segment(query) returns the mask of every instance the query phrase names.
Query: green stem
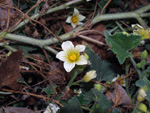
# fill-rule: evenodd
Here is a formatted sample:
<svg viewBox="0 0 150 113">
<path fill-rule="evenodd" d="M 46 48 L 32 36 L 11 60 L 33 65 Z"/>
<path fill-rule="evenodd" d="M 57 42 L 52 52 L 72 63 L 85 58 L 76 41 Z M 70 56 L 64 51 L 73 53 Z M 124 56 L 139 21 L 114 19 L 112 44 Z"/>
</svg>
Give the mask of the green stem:
<svg viewBox="0 0 150 113">
<path fill-rule="evenodd" d="M 54 49 L 48 46 L 44 46 L 45 49 L 51 52 L 56 55 L 56 54 L 59 52 Z"/>
<path fill-rule="evenodd" d="M 118 27 L 117 25 L 116 27 L 115 27 L 109 31 L 110 34 L 119 28 Z"/>
<path fill-rule="evenodd" d="M 118 21 L 115 21 L 115 22 L 117 25 L 121 30 L 123 33 L 125 31 L 123 27 L 122 27 Z"/>
<path fill-rule="evenodd" d="M 95 24 L 101 21 L 111 20 L 115 19 L 119 19 L 136 18 L 138 20 L 141 25 L 145 27 L 145 26 L 141 17 L 140 16 L 141 14 L 139 13 L 142 13 L 150 9 L 150 5 L 148 5 L 136 11 L 124 13 L 110 14 L 105 14 L 96 16 L 92 21 L 92 24 Z M 22 36 L 11 34 L 10 33 L 6 34 L 7 32 L 4 31 L 0 33 L 0 38 L 6 38 L 7 39 L 19 41 L 25 43 L 34 45 L 38 46 L 42 48 L 45 46 L 53 44 L 59 42 L 59 40 L 55 38 L 48 39 L 46 40 L 42 40 L 34 39 L 31 37 Z M 71 5 L 79 2 L 83 0 L 77 0 L 75 1 L 71 1 L 67 3 L 57 7 L 51 9 L 46 12 L 48 13 L 42 14 L 43 15 L 57 11 L 65 8 Z M 74 37 L 74 32 L 83 27 L 81 26 L 79 26 L 79 27 L 72 31 L 63 35 L 59 36 L 62 40 L 65 40 L 70 39 Z M 13 29 L 13 31 L 19 28 L 29 22 L 29 21 L 30 20 L 26 19 Z M 39 14 L 36 14 L 31 17 L 32 19 L 33 17 L 33 19 L 39 16 Z M 5 34 L 5 37 L 4 36 Z"/>
<path fill-rule="evenodd" d="M 74 81 L 78 74 L 75 72 L 74 73 L 69 82 L 68 85 L 70 88 L 72 85 L 73 80 Z"/>
<path fill-rule="evenodd" d="M 46 13 L 41 13 L 43 14 L 38 13 L 33 15 L 32 17 L 31 15 L 31 19 L 34 19 L 40 16 L 41 16 L 51 13 L 64 9 L 71 5 L 72 5 L 79 2 L 84 1 L 82 0 L 75 0 L 68 2 L 62 5 L 58 6 L 54 8 L 49 9 Z M 29 19 L 25 19 L 25 20 L 16 26 L 11 32 L 12 32 L 27 24 L 28 22 L 29 24 Z"/>
<path fill-rule="evenodd" d="M 80 80 L 79 80 L 75 82 L 74 82 L 70 85 L 78 85 L 78 83 L 85 81 L 82 79 Z"/>
<path fill-rule="evenodd" d="M 138 107 L 140 105 L 140 101 L 139 103 L 138 101 L 132 113 L 137 113 Z"/>
<path fill-rule="evenodd" d="M 91 109 L 87 107 L 81 106 L 82 109 L 90 111 Z"/>
<path fill-rule="evenodd" d="M 126 87 L 126 91 L 129 97 L 131 98 L 131 96 L 129 92 L 128 79 L 127 77 L 125 80 Z M 125 70 L 126 76 L 129 72 L 129 68 L 130 66 L 129 60 L 126 60 L 126 65 Z"/>
<path fill-rule="evenodd" d="M 1 46 L 13 52 L 18 51 L 16 49 L 4 43 L 0 43 L 0 47 Z"/>
<path fill-rule="evenodd" d="M 130 60 L 132 63 L 137 72 L 137 73 L 139 76 L 140 79 L 142 76 L 142 75 L 141 71 L 137 68 L 137 64 L 136 63 L 132 57 L 133 56 L 128 57 L 130 58 Z"/>
<path fill-rule="evenodd" d="M 14 48 L 5 43 L 0 43 L 0 47 L 1 46 L 13 52 L 16 52 L 18 50 Z M 25 54 L 24 53 L 22 54 L 26 57 L 33 57 L 31 55 Z"/>
</svg>

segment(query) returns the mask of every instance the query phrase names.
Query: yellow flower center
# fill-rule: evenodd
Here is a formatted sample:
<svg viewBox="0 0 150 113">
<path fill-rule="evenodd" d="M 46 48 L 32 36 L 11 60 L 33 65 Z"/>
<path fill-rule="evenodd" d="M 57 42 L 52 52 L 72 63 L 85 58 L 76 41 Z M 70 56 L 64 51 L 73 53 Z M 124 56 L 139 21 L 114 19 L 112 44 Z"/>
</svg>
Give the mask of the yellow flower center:
<svg viewBox="0 0 150 113">
<path fill-rule="evenodd" d="M 124 83 L 123 79 L 122 81 L 121 79 L 123 78 L 118 78 L 117 81 L 119 81 L 122 86 Z"/>
<path fill-rule="evenodd" d="M 69 58 L 71 61 L 75 61 L 77 59 L 77 55 L 73 53 L 74 54 L 71 54 Z"/>
<path fill-rule="evenodd" d="M 78 20 L 77 16 L 72 16 L 71 20 L 72 20 L 73 23 L 77 23 L 78 21 Z"/>
</svg>

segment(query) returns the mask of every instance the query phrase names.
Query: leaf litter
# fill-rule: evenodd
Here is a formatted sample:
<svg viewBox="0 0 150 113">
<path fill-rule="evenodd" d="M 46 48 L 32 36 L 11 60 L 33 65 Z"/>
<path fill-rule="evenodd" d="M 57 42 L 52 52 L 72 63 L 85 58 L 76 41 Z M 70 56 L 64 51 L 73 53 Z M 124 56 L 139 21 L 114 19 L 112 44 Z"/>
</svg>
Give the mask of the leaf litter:
<svg viewBox="0 0 150 113">
<path fill-rule="evenodd" d="M 93 93 L 91 91 L 92 87 L 96 89 L 93 81 L 86 83 L 82 81 L 68 88 L 68 84 L 74 73 L 68 73 L 64 70 L 62 62 L 58 61 L 54 55 L 48 51 L 44 53 L 41 48 L 33 46 L 29 49 L 27 44 L 21 43 L 19 41 L 5 40 L 4 38 L 1 42 L 6 44 L 8 41 L 10 46 L 14 48 L 19 51 L 14 52 L 9 56 L 7 56 L 8 51 L 5 47 L 1 47 L 0 54 L 0 89 L 7 89 L 14 94 L 10 96 L 5 95 L 5 92 L 0 92 L 0 102 L 2 97 L 2 103 L 0 103 L 1 108 L 0 110 L 5 113 L 9 113 L 13 112 L 18 113 L 39 113 L 44 112 L 48 104 L 53 102 L 61 107 L 66 106 L 61 110 L 57 112 L 63 113 L 65 111 L 73 113 L 76 109 L 72 105 L 79 107 L 81 112 L 96 112 L 99 107 L 101 112 L 105 111 L 115 113 L 119 111 L 125 112 L 127 107 L 133 109 L 128 111 L 130 113 L 134 108 L 134 104 L 137 104 L 132 100 L 136 100 L 136 96 L 129 97 L 127 93 L 126 88 L 121 87 L 116 81 L 113 85 L 111 79 L 114 75 L 114 69 L 111 74 L 107 75 L 108 77 L 104 77 L 107 81 L 100 81 L 100 79 L 96 79 L 98 84 L 99 83 L 106 87 L 106 89 L 100 90 L 106 95 L 102 95 L 99 91 L 100 97 L 106 96 L 107 98 L 103 105 L 104 105 L 104 109 L 97 105 L 97 99 L 101 98 L 95 98 Z M 65 3 L 70 2 L 70 0 L 61 1 L 53 0 L 45 1 L 38 5 L 36 0 L 32 1 L 28 1 L 6 0 L 7 1 L 0 0 L 0 32 L 7 28 L 10 28 L 16 24 L 23 16 L 23 19 L 28 18 L 28 17 L 21 15 L 26 13 L 33 5 L 37 5 L 36 10 L 38 10 L 40 15 L 36 19 L 40 24 L 35 21 L 30 20 L 30 23 L 29 23 L 12 33 L 30 37 L 41 40 L 46 39 L 51 39 L 54 35 L 59 36 L 70 32 L 75 29 L 71 25 L 66 23 L 66 18 L 72 14 L 74 8 L 78 8 L 81 14 L 86 15 L 85 25 L 83 28 L 77 30 L 73 35 L 74 39 L 70 39 L 75 45 L 82 44 L 84 41 L 88 43 L 90 47 L 94 50 L 93 56 L 99 56 L 95 62 L 102 61 L 103 66 L 99 65 L 101 70 L 102 66 L 106 70 L 110 69 L 111 63 L 119 69 L 118 73 L 125 73 L 125 64 L 120 65 L 114 53 L 108 49 L 110 46 L 106 44 L 104 33 L 106 30 L 110 31 L 117 26 L 114 21 L 100 22 L 94 25 L 89 24 L 92 19 L 92 15 L 98 15 L 103 8 L 106 10 L 104 10 L 103 14 L 112 12 L 117 14 L 117 12 L 131 11 L 141 7 L 148 4 L 147 0 L 142 1 L 136 0 L 135 5 L 133 0 L 128 3 L 120 0 L 118 2 L 114 1 L 109 3 L 110 0 L 104 1 L 92 0 L 89 2 L 84 1 L 78 4 L 69 7 L 71 9 L 63 9 L 53 13 L 49 14 L 43 16 L 42 14 L 49 10 L 49 7 L 56 7 Z M 87 71 L 93 69 L 94 66 L 98 68 L 97 64 L 92 64 L 92 67 L 88 66 L 84 69 L 80 68 L 76 69 L 76 73 L 77 77 L 74 82 L 82 79 Z M 139 54 L 146 48 L 142 46 L 142 48 L 138 47 L 133 50 L 133 57 L 138 63 L 141 59 Z M 115 20 L 124 27 L 125 27 L 127 31 L 131 32 L 129 27 L 133 22 L 132 20 L 128 21 L 119 21 Z M 59 51 L 61 50 L 60 46 L 61 42 L 48 46 Z M 132 95 L 137 91 L 137 86 L 134 85 L 134 83 L 130 83 L 128 87 L 134 88 Z M 147 68 L 150 65 L 148 64 L 144 67 L 147 69 L 144 73 L 147 77 L 150 71 Z M 105 71 L 100 71 L 97 76 L 101 79 L 101 75 L 106 75 Z M 95 42 L 83 39 L 80 35 L 84 36 L 95 41 Z M 27 16 L 32 16 L 37 11 L 32 10 Z M 129 78 L 134 82 L 138 79 L 137 75 L 135 73 L 136 77 Z M 112 106 L 113 109 L 105 106 L 106 103 L 110 104 L 107 106 Z M 107 3 L 109 4 L 104 8 L 105 4 L 101 4 L 103 2 Z M 76 105 L 72 104 L 71 106 L 71 102 L 76 102 Z M 129 69 L 135 69 L 132 65 Z M 10 18 L 9 27 L 7 23 Z M 72 109 L 67 108 L 68 104 Z M 6 7 L 7 3 L 10 8 Z M 120 31 L 117 27 L 116 31 Z M 145 19 L 148 25 L 148 20 Z M 21 44 L 25 47 L 21 47 L 20 44 Z M 145 42 L 148 44 L 149 40 Z M 109 61 L 107 63 L 103 60 Z M 85 98 L 86 96 L 86 102 L 84 102 Z M 145 100 L 144 103 L 148 104 Z M 78 71 L 82 69 L 82 72 Z M 111 85 L 113 89 L 110 88 Z M 14 9 L 18 8 L 19 10 Z M 21 48 L 22 50 L 17 49 Z M 49 30 L 45 29 L 48 28 Z M 19 84 L 24 83 L 26 84 Z M 19 107 L 12 107 L 17 106 Z"/>
</svg>

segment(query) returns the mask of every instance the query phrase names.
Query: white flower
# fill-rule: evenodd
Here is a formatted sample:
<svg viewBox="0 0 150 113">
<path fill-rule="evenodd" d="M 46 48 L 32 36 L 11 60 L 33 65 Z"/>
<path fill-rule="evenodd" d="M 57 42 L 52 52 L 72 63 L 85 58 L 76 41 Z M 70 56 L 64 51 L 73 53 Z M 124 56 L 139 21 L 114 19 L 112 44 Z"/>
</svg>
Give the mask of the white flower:
<svg viewBox="0 0 150 113">
<path fill-rule="evenodd" d="M 97 75 L 95 70 L 94 70 L 87 72 L 83 79 L 84 79 L 85 82 L 88 82 L 93 79 L 96 78 Z"/>
<path fill-rule="evenodd" d="M 83 92 L 82 91 L 81 89 L 78 90 L 74 89 L 74 93 L 77 93 L 79 97 L 79 95 Z"/>
<path fill-rule="evenodd" d="M 83 52 L 85 50 L 85 46 L 83 45 L 76 45 L 75 48 L 71 41 L 67 41 L 62 43 L 62 47 L 63 51 L 61 51 L 56 55 L 56 59 L 57 58 L 62 61 L 64 61 L 64 67 L 67 72 L 70 72 L 75 66 L 75 64 L 80 65 L 86 65 L 88 62 L 85 56 L 81 55 L 80 56 L 80 52 Z"/>
<path fill-rule="evenodd" d="M 50 103 L 47 107 L 45 112 L 43 113 L 57 113 L 57 112 L 60 108 L 55 104 Z"/>
<path fill-rule="evenodd" d="M 147 96 L 144 89 L 140 89 L 139 92 L 138 97 L 137 95 L 137 99 L 139 102 L 143 102 L 141 101 L 145 100 L 146 95 Z"/>
<path fill-rule="evenodd" d="M 86 0 L 88 2 L 92 0 Z"/>
<path fill-rule="evenodd" d="M 67 23 L 71 23 L 72 27 L 74 28 L 78 25 L 82 25 L 83 23 L 79 21 L 81 21 L 85 19 L 85 16 L 84 16 L 78 13 L 80 12 L 75 8 L 74 7 L 74 11 L 73 16 L 69 16 L 66 21 Z"/>
<path fill-rule="evenodd" d="M 143 27 L 138 24 L 132 24 L 133 32 L 133 34 L 140 35 L 143 41 L 145 39 L 150 39 L 150 29 L 148 28 L 149 29 L 144 29 Z"/>
<path fill-rule="evenodd" d="M 121 75 L 121 77 L 118 73 L 117 77 L 113 78 L 112 81 L 113 82 L 114 82 L 118 81 L 121 85 L 122 86 L 126 87 L 125 86 L 125 80 L 123 79 L 124 77 L 124 75 Z M 121 80 L 122 79 L 124 80 Z"/>
</svg>

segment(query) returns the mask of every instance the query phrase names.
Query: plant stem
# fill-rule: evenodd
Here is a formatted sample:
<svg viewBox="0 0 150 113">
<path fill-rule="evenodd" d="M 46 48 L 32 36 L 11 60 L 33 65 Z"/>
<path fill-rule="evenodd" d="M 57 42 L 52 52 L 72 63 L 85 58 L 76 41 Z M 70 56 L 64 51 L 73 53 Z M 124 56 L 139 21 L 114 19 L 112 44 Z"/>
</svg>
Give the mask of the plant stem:
<svg viewBox="0 0 150 113">
<path fill-rule="evenodd" d="M 123 19 L 132 18 L 136 18 L 143 27 L 145 27 L 145 23 L 144 25 L 142 18 L 140 17 L 141 13 L 142 13 L 150 9 L 150 5 L 148 5 L 144 7 L 139 9 L 139 10 L 131 12 L 124 13 L 110 14 L 105 14 L 96 16 L 92 21 L 92 24 L 95 24 L 101 21 L 111 20 L 116 19 Z M 53 44 L 58 42 L 60 41 L 55 38 L 48 39 L 46 40 L 42 40 L 34 39 L 31 37 L 21 36 L 8 33 L 5 31 L 4 31 L 0 33 L 0 38 L 5 38 L 7 39 L 19 41 L 25 43 L 34 45 L 38 46 L 42 48 L 45 46 Z M 57 11 L 65 8 L 68 7 L 68 6 L 79 2 L 83 0 L 77 0 L 75 1 L 71 1 L 67 3 L 62 5 L 48 10 L 47 13 L 43 14 L 41 15 L 43 15 Z M 74 32 L 83 27 L 81 26 L 79 26 L 79 27 L 72 31 L 63 35 L 59 36 L 62 40 L 65 40 L 70 39 L 74 37 Z M 26 19 L 13 29 L 13 31 L 19 28 L 29 22 L 29 21 L 30 20 Z M 39 14 L 36 14 L 31 17 L 33 19 L 39 16 Z M 144 15 L 143 15 L 143 16 L 147 17 Z"/>
<path fill-rule="evenodd" d="M 54 49 L 48 46 L 44 46 L 45 49 L 53 53 L 53 54 L 57 54 L 59 52 Z"/>
<path fill-rule="evenodd" d="M 136 65 L 137 65 L 133 58 L 131 57 L 133 56 L 128 57 L 130 58 L 130 60 L 132 63 L 137 72 L 137 73 L 139 76 L 140 79 L 142 77 L 142 73 L 141 72 L 137 67 Z"/>
<path fill-rule="evenodd" d="M 80 80 L 79 80 L 75 82 L 74 82 L 70 85 L 78 85 L 78 83 L 85 81 L 82 79 Z"/>
<path fill-rule="evenodd" d="M 43 14 L 38 13 L 33 15 L 32 17 L 31 15 L 31 19 L 34 19 L 38 17 L 38 16 L 42 16 L 47 14 L 55 12 L 66 8 L 69 6 L 82 1 L 84 0 L 74 0 L 69 2 L 68 2 L 62 5 L 58 6 L 54 8 L 49 9 L 46 13 L 41 13 Z M 27 24 L 28 22 L 29 24 L 29 19 L 25 19 L 25 20 L 16 26 L 11 32 L 12 32 Z"/>
<path fill-rule="evenodd" d="M 122 27 L 118 21 L 115 21 L 115 22 L 117 25 L 121 30 L 123 33 L 125 31 L 123 27 Z"/>
<path fill-rule="evenodd" d="M 138 106 L 140 105 L 140 101 L 139 103 L 138 101 L 132 113 L 137 113 Z"/>
<path fill-rule="evenodd" d="M 87 107 L 81 106 L 82 109 L 90 111 L 91 109 Z"/>
<path fill-rule="evenodd" d="M 74 71 L 72 76 L 71 77 L 70 82 L 69 80 L 68 86 L 71 87 L 72 85 L 72 83 L 77 76 L 78 75 L 76 71 Z"/>
</svg>

